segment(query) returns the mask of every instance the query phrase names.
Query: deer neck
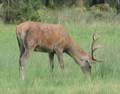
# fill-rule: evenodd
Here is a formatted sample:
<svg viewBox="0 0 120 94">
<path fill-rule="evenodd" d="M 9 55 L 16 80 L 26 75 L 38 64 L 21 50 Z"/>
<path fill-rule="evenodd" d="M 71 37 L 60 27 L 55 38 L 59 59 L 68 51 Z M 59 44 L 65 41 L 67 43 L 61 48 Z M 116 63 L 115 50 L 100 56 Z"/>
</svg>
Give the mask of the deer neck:
<svg viewBox="0 0 120 94">
<path fill-rule="evenodd" d="M 90 60 L 91 58 L 92 57 L 81 48 L 80 47 L 80 46 L 74 43 L 73 43 L 71 47 L 70 46 L 69 55 L 74 59 L 79 59 L 83 60 L 81 59 Z"/>
</svg>

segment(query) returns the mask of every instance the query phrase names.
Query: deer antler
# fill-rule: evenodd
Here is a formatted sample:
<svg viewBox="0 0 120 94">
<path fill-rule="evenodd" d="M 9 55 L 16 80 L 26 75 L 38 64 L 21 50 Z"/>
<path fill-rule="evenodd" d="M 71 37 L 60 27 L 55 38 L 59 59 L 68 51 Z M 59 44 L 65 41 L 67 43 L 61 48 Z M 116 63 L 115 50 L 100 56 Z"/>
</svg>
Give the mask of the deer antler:
<svg viewBox="0 0 120 94">
<path fill-rule="evenodd" d="M 95 46 L 95 42 L 97 41 L 100 36 L 97 35 L 97 37 L 95 32 L 92 37 L 93 39 L 91 47 L 91 56 L 93 61 L 97 61 L 100 62 L 102 61 L 98 60 L 94 57 L 94 53 L 97 49 L 103 47 L 100 45 Z"/>
</svg>

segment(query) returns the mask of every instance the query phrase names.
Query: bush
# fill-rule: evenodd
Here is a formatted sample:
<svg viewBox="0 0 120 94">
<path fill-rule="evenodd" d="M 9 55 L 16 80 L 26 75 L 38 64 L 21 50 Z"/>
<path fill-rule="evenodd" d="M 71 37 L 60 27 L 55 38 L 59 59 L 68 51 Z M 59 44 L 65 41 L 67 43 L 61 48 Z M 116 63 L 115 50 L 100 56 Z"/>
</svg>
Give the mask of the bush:
<svg viewBox="0 0 120 94">
<path fill-rule="evenodd" d="M 16 0 L 9 0 L 9 2 L 7 1 L 2 1 L 1 13 L 0 11 L 1 15 L 1 16 L 4 21 L 4 22 L 8 23 L 20 21 L 31 20 L 36 20 L 34 21 L 38 20 L 36 21 L 40 20 L 40 18 L 39 13 L 38 15 L 36 8 L 39 7 L 35 5 L 37 4 L 32 4 L 34 3 L 29 0 L 18 0 L 20 1 Z"/>
</svg>

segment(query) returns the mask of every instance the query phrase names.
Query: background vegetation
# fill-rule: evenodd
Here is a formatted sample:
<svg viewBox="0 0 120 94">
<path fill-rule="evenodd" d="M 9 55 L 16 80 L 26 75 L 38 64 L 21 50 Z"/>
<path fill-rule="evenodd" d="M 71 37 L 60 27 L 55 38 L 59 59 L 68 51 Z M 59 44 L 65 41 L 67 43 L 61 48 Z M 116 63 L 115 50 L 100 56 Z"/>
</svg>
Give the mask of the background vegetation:
<svg viewBox="0 0 120 94">
<path fill-rule="evenodd" d="M 120 6 L 120 0 L 18 0 L 20 1 L 16 0 L 0 0 L 0 16 L 3 20 L 3 21 L 7 23 L 11 23 L 22 22 L 28 20 L 40 21 L 43 20 L 42 17 L 41 13 L 44 14 L 44 12 L 49 12 L 51 10 L 59 10 L 62 8 L 71 8 L 76 7 L 80 9 L 80 10 L 87 11 L 91 10 L 91 8 L 94 10 L 96 10 L 97 7 L 98 12 L 100 10 L 104 11 L 108 11 L 112 9 L 112 10 L 116 10 L 119 14 Z M 116 13 L 115 11 L 113 12 Z M 93 8 L 94 6 L 95 8 Z M 46 8 L 47 10 L 45 10 Z M 49 10 L 47 9 L 51 9 Z"/>
<path fill-rule="evenodd" d="M 70 5 L 68 4 L 68 0 L 59 0 L 55 0 L 51 1 L 53 5 L 49 4 L 46 6 L 45 0 L 42 1 L 38 0 L 0 0 L 1 5 L 0 6 L 1 10 L 0 15 L 1 15 L 0 26 L 0 94 L 119 94 L 120 86 L 120 80 L 119 82 L 120 77 L 119 72 L 120 74 L 120 65 L 119 61 L 120 55 L 120 43 L 119 45 L 120 37 L 120 24 L 119 19 L 120 19 L 119 15 L 116 10 L 115 5 L 113 5 L 112 0 L 109 0 L 109 6 L 105 4 L 99 6 L 99 4 L 89 7 L 88 2 L 81 7 L 74 5 L 76 4 Z M 65 75 L 63 79 L 60 68 L 57 60 L 55 56 L 55 76 L 53 79 L 51 78 L 49 62 L 48 61 L 48 54 L 44 53 L 39 53 L 33 52 L 26 65 L 26 77 L 24 81 L 20 81 L 19 78 L 18 65 L 19 51 L 15 33 L 15 29 L 16 25 L 13 23 L 18 23 L 27 20 L 32 20 L 50 23 L 62 24 L 66 29 L 66 33 L 67 31 L 82 48 L 90 54 L 90 46 L 92 39 L 91 37 L 94 32 L 97 32 L 101 36 L 97 43 L 103 45 L 103 48 L 97 50 L 95 54 L 97 58 L 105 61 L 101 63 L 92 64 L 92 75 L 89 77 L 84 75 L 79 67 L 70 57 L 65 54 L 64 56 L 65 64 Z M 9 3 L 9 5 L 4 2 L 13 1 Z M 10 23 L 12 24 L 6 24 L 5 22 Z"/>
</svg>

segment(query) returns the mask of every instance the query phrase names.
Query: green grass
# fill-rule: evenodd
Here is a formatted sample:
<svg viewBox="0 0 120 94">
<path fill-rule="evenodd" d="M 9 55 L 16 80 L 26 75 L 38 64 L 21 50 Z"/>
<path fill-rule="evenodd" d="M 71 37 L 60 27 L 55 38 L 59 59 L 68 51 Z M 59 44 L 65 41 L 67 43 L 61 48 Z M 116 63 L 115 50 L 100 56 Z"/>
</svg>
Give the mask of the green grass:
<svg viewBox="0 0 120 94">
<path fill-rule="evenodd" d="M 25 70 L 25 80 L 23 81 L 19 80 L 18 67 L 19 50 L 18 47 L 15 32 L 15 25 L 8 25 L 1 23 L 0 24 L 0 94 L 119 94 L 120 86 L 120 61 L 119 63 L 120 57 L 120 30 L 119 23 L 114 21 L 110 22 L 94 21 L 87 23 L 88 22 L 77 23 L 73 21 L 69 22 L 63 22 L 67 32 L 71 33 L 70 34 L 81 47 L 89 53 L 90 51 L 90 46 L 92 38 L 91 37 L 94 32 L 98 32 L 101 36 L 97 43 L 103 45 L 103 48 L 100 49 L 96 51 L 96 58 L 104 60 L 104 62 L 100 63 L 93 64 L 92 67 L 92 73 L 91 77 L 87 77 L 82 73 L 80 68 L 69 56 L 65 55 L 64 54 L 65 66 L 65 74 L 64 78 L 62 77 L 60 68 L 57 60 L 55 56 L 55 75 L 54 79 L 51 78 L 49 70 L 50 70 L 49 64 L 48 61 L 48 54 L 44 53 L 38 53 L 33 52 L 26 65 Z"/>
</svg>

